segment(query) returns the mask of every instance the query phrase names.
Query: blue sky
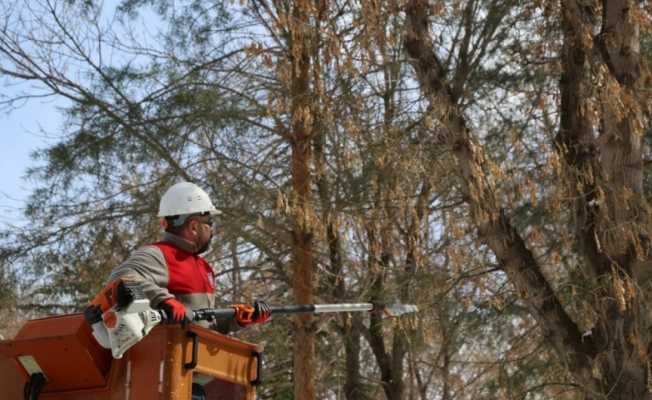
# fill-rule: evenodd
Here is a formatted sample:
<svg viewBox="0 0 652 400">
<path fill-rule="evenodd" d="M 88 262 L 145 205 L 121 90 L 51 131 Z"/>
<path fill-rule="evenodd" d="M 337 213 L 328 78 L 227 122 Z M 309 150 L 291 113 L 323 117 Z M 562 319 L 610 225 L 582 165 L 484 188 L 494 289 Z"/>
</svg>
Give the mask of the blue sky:
<svg viewBox="0 0 652 400">
<path fill-rule="evenodd" d="M 28 167 L 36 165 L 29 155 L 37 149 L 45 147 L 61 134 L 63 122 L 62 112 L 58 107 L 65 107 L 69 103 L 59 96 L 42 99 L 32 99 L 16 109 L 8 112 L 0 107 L 0 226 L 7 224 L 22 224 L 27 223 L 21 214 L 21 209 L 34 186 L 24 178 Z M 129 21 L 144 45 L 149 40 L 156 42 L 156 33 L 164 28 L 160 18 L 151 8 L 141 7 L 137 19 Z M 20 84 L 0 75 L 0 98 L 20 94 L 34 94 L 43 93 L 43 89 L 31 84 Z M 120 0 L 104 0 L 102 4 L 103 8 L 103 23 L 120 34 L 126 30 L 114 20 L 116 7 Z M 120 54 L 109 52 L 110 55 L 119 59 Z"/>
<path fill-rule="evenodd" d="M 20 107 L 9 112 L 0 107 L 0 225 L 9 224 L 22 224 L 26 222 L 20 211 L 31 191 L 33 185 L 24 178 L 27 168 L 35 165 L 29 155 L 37 149 L 46 147 L 48 143 L 48 136 L 50 141 L 61 133 L 63 121 L 62 112 L 56 107 L 63 107 L 68 103 L 60 97 L 51 97 L 43 99 L 33 99 L 24 103 Z M 29 84 L 18 84 L 6 77 L 0 76 L 0 93 L 4 96 L 11 97 L 12 95 L 28 93 L 32 94 L 43 93 L 43 89 Z M 103 4 L 107 23 L 109 23 L 119 0 L 105 0 Z M 144 12 L 150 22 L 152 13 Z"/>
<path fill-rule="evenodd" d="M 40 100 L 31 100 L 18 109 L 8 112 L 4 111 L 0 112 L 0 185 L 0 224 L 10 223 L 15 224 L 21 224 L 25 222 L 21 215 L 20 210 L 29 194 L 32 185 L 23 178 L 29 165 L 34 165 L 29 155 L 36 149 L 44 147 L 48 143 L 43 131 L 55 135 L 60 129 L 62 122 L 61 112 L 56 108 L 57 104 L 53 99 Z M 5 94 L 13 89 L 4 87 L 2 89 Z"/>
</svg>

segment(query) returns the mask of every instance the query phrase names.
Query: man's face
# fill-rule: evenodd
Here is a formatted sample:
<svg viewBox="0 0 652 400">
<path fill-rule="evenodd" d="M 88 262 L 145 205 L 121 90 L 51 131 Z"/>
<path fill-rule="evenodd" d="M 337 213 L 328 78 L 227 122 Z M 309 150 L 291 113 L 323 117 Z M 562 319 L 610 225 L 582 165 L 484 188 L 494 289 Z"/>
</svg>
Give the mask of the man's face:
<svg viewBox="0 0 652 400">
<path fill-rule="evenodd" d="M 201 216 L 197 217 L 194 217 L 191 223 L 196 224 L 194 228 L 197 233 L 195 244 L 198 250 L 197 250 L 196 254 L 200 254 L 206 252 L 208 249 L 213 236 L 213 222 L 210 216 Z"/>
</svg>

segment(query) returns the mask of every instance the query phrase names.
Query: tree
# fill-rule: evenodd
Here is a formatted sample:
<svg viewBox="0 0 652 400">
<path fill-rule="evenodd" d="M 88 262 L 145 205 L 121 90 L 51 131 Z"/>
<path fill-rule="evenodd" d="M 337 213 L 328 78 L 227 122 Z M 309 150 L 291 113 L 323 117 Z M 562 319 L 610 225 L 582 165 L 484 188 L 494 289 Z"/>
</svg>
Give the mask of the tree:
<svg viewBox="0 0 652 400">
<path fill-rule="evenodd" d="M 560 128 L 555 140 L 556 155 L 563 163 L 560 177 L 570 204 L 577 229 L 572 233 L 580 277 L 589 281 L 592 296 L 581 300 L 592 309 L 590 331 L 583 332 L 577 322 L 577 316 L 569 312 L 543 270 L 543 266 L 509 216 L 509 206 L 502 201 L 496 183 L 495 169 L 486 155 L 484 146 L 478 142 L 458 102 L 459 96 L 440 61 L 429 32 L 428 1 L 414 0 L 407 4 L 409 29 L 406 39 L 406 47 L 422 89 L 443 127 L 442 144 L 451 146 L 458 163 L 458 175 L 479 239 L 491 249 L 498 263 L 539 325 L 547 342 L 588 398 L 648 398 L 647 380 L 649 320 L 645 312 L 647 280 L 643 275 L 649 255 L 649 207 L 643 187 L 643 109 L 650 105 L 644 87 L 648 70 L 639 53 L 640 33 L 651 21 L 643 8 L 631 1 L 609 1 L 585 3 L 563 2 L 561 8 L 551 6 L 545 11 L 560 19 L 564 37 L 561 54 L 560 105 Z M 595 25 L 601 26 L 601 34 L 593 36 Z M 602 7 L 601 21 L 596 12 Z"/>
<path fill-rule="evenodd" d="M 591 108 L 591 123 L 616 132 L 605 116 L 621 112 L 618 103 L 602 104 L 611 74 L 602 58 L 621 54 L 612 50 L 593 52 L 572 42 L 593 30 L 599 8 L 579 8 L 580 22 L 573 22 L 574 8 L 531 0 L 459 1 L 252 1 L 245 4 L 200 0 L 124 0 L 111 20 L 96 2 L 53 1 L 1 2 L 0 69 L 5 77 L 24 82 L 40 82 L 41 92 L 28 91 L 25 96 L 62 96 L 70 101 L 60 139 L 41 151 L 30 176 L 40 183 L 26 210 L 31 223 L 19 231 L 4 230 L 2 260 L 18 274 L 6 276 L 21 287 L 15 299 L 21 315 L 83 308 L 113 267 L 138 245 L 155 240 L 160 229 L 154 217 L 160 193 L 177 179 L 192 180 L 207 188 L 221 212 L 215 245 L 207 256 L 220 270 L 217 284 L 226 302 L 263 298 L 271 303 L 365 301 L 418 303 L 421 310 L 417 320 L 386 321 L 379 315 L 346 315 L 282 320 L 240 333 L 247 340 L 266 342 L 268 381 L 259 389 L 260 398 L 385 398 L 389 399 L 556 398 L 575 395 L 579 387 L 598 388 L 605 356 L 590 364 L 569 342 L 590 347 L 600 325 L 593 299 L 604 298 L 603 282 L 630 287 L 622 273 L 594 279 L 585 274 L 590 263 L 581 257 L 586 240 L 567 227 L 573 221 L 583 228 L 589 214 L 572 211 L 568 201 L 593 193 L 587 177 L 596 176 L 614 186 L 613 175 L 592 174 L 601 164 L 583 152 L 573 153 L 575 128 L 563 128 L 586 118 Z M 641 78 L 622 96 L 645 104 Z M 560 63 L 583 58 L 583 64 L 562 69 L 581 79 L 560 79 Z M 596 232 L 603 248 L 609 232 L 605 218 Z M 612 209 L 624 221 L 643 215 Z M 644 109 L 633 111 L 625 119 L 649 118 Z M 577 377 L 590 375 L 588 385 Z"/>
<path fill-rule="evenodd" d="M 312 1 L 299 0 L 285 4 L 274 4 L 274 10 L 264 1 L 253 4 L 257 12 L 262 9 L 269 13 L 275 27 L 270 34 L 277 35 L 282 41 L 283 46 L 276 59 L 282 92 L 287 93 L 288 99 L 285 105 L 281 100 L 281 107 L 288 110 L 287 123 L 277 128 L 277 132 L 288 142 L 291 148 L 291 159 L 289 168 L 291 172 L 290 213 L 292 220 L 292 287 L 295 301 L 299 304 L 310 304 L 314 302 L 313 291 L 314 248 L 313 241 L 316 219 L 314 212 L 312 188 L 314 179 L 311 170 L 313 164 L 312 145 L 313 137 L 322 133 L 314 130 L 313 99 L 315 81 L 311 80 L 312 49 L 317 39 L 318 32 L 312 28 L 311 20 L 321 18 L 313 12 L 315 6 Z M 315 348 L 315 328 L 310 315 L 296 316 L 294 334 L 294 398 L 315 399 L 315 364 L 314 360 Z M 269 98 L 275 97 L 273 93 L 268 93 Z M 278 114 L 283 118 L 283 110 Z"/>
</svg>

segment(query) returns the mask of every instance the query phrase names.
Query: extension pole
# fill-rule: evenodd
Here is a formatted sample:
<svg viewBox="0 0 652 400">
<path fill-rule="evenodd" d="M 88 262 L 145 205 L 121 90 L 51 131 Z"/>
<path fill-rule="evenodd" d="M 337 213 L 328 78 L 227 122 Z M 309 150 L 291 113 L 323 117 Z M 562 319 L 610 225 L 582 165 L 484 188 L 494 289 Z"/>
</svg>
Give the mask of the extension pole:
<svg viewBox="0 0 652 400">
<path fill-rule="evenodd" d="M 270 306 L 271 315 L 311 314 L 374 311 L 382 311 L 387 315 L 391 317 L 399 316 L 408 313 L 413 313 L 419 311 L 415 305 L 409 305 L 399 304 L 380 306 L 369 303 L 340 303 L 338 304 L 312 304 L 296 305 Z M 229 319 L 235 317 L 235 310 L 229 307 L 227 308 L 203 309 L 194 310 L 190 319 L 194 321 L 221 319 Z"/>
</svg>

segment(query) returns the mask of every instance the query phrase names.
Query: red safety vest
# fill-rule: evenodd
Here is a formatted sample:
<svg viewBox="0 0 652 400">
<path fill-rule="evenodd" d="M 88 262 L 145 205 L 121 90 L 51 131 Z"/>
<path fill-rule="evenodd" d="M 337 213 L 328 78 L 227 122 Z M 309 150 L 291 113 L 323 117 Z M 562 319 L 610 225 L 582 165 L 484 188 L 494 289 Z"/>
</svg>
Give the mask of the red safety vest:
<svg viewBox="0 0 652 400">
<path fill-rule="evenodd" d="M 180 294 L 207 293 L 212 294 L 214 291 L 214 274 L 213 270 L 206 260 L 200 256 L 185 251 L 167 242 L 158 242 L 153 245 L 160 249 L 165 258 L 168 270 L 168 283 L 167 288 L 170 293 L 175 295 Z"/>
</svg>

